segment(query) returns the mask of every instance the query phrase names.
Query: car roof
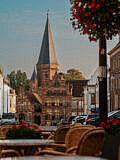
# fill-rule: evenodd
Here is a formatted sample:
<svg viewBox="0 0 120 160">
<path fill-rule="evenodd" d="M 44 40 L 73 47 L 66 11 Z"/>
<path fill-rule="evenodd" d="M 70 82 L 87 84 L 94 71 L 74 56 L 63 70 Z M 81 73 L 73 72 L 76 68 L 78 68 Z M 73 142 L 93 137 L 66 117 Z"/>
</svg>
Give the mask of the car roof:
<svg viewBox="0 0 120 160">
<path fill-rule="evenodd" d="M 110 116 L 116 113 L 120 112 L 120 110 L 116 110 L 118 111 L 113 111 L 108 113 L 108 116 Z"/>
<path fill-rule="evenodd" d="M 75 120 L 79 118 L 82 118 L 80 119 L 85 118 L 87 117 L 84 115 L 78 115 L 80 116 L 76 116 L 73 120 Z"/>
</svg>

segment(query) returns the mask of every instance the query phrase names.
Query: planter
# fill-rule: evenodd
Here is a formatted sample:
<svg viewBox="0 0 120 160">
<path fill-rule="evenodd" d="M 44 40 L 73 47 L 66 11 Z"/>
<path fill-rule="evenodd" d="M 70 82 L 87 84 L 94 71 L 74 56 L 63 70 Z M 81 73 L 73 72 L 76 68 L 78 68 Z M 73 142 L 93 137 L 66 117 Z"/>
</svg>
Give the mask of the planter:
<svg viewBox="0 0 120 160">
<path fill-rule="evenodd" d="M 106 158 L 110 160 L 117 160 L 118 158 L 118 148 L 120 144 L 120 134 L 115 134 L 117 135 L 106 135 L 102 150 L 102 157 Z"/>
<path fill-rule="evenodd" d="M 12 128 L 7 131 L 6 135 L 6 139 L 41 139 L 41 133 L 36 131 L 37 130 L 30 129 L 32 128 L 26 128 L 23 127 L 19 128 Z"/>
</svg>

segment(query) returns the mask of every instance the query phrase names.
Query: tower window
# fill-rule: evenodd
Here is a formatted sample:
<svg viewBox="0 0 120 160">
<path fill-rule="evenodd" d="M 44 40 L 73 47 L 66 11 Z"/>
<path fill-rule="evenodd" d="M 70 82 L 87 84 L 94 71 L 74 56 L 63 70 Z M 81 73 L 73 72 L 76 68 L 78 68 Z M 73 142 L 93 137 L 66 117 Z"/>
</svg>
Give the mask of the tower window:
<svg viewBox="0 0 120 160">
<path fill-rule="evenodd" d="M 58 81 L 55 81 L 55 87 L 59 87 L 60 85 Z"/>
<path fill-rule="evenodd" d="M 45 78 L 48 78 L 48 74 L 46 72 L 45 74 Z"/>
</svg>

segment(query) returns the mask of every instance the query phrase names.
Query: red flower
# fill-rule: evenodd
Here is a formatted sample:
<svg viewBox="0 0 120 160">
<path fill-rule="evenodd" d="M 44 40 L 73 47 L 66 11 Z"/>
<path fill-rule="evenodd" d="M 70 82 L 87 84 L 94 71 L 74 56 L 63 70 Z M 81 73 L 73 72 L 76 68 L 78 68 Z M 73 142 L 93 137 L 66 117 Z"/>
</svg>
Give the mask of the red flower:
<svg viewBox="0 0 120 160">
<path fill-rule="evenodd" d="M 3 127 L 2 132 L 4 132 L 8 129 L 6 128 L 4 128 Z"/>
<path fill-rule="evenodd" d="M 91 5 L 91 7 L 92 9 L 95 5 L 93 2 Z"/>
<path fill-rule="evenodd" d="M 101 122 L 99 125 L 99 127 L 103 127 L 104 126 L 104 122 Z"/>
<path fill-rule="evenodd" d="M 91 28 L 94 29 L 95 27 L 94 23 L 92 26 L 91 24 Z"/>
<path fill-rule="evenodd" d="M 88 13 L 85 13 L 86 18 L 88 15 Z"/>
<path fill-rule="evenodd" d="M 81 11 L 83 10 L 79 9 L 78 12 L 81 13 Z"/>
<path fill-rule="evenodd" d="M 87 33 L 84 29 L 83 34 L 83 35 Z"/>
<path fill-rule="evenodd" d="M 20 126 L 18 126 L 18 129 L 22 127 Z"/>
<path fill-rule="evenodd" d="M 111 9 L 108 11 L 111 13 L 113 13 L 113 10 Z"/>
<path fill-rule="evenodd" d="M 104 2 L 106 0 L 101 0 L 101 2 Z"/>
<path fill-rule="evenodd" d="M 38 129 L 37 128 L 36 132 L 42 132 L 42 130 Z"/>
<path fill-rule="evenodd" d="M 111 127 L 107 124 L 106 127 L 108 129 Z"/>
<path fill-rule="evenodd" d="M 87 31 L 87 34 L 90 35 L 90 31 Z"/>
<path fill-rule="evenodd" d="M 32 126 L 34 129 L 38 129 L 38 127 L 34 125 Z"/>
<path fill-rule="evenodd" d="M 16 125 L 13 125 L 12 128 L 16 128 Z"/>
<path fill-rule="evenodd" d="M 96 9 L 100 8 L 100 4 L 97 4 L 96 7 Z"/>
</svg>

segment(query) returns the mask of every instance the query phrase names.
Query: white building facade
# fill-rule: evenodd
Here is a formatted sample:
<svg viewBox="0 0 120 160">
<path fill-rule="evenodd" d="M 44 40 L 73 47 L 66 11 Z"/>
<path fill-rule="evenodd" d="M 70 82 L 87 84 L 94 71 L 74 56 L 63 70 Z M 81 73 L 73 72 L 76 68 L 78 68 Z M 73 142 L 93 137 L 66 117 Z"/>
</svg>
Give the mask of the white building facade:
<svg viewBox="0 0 120 160">
<path fill-rule="evenodd" d="M 84 88 L 84 105 L 85 105 L 84 109 L 84 113 L 86 114 L 90 114 L 92 112 L 98 112 L 99 108 L 99 89 L 98 74 L 98 69 L 96 69 L 96 70 L 93 75 L 92 75 L 90 79 L 87 83 L 87 84 Z M 107 76 L 107 91 L 108 107 L 108 112 L 110 112 L 110 93 L 109 84 L 109 80 L 110 76 L 108 71 Z"/>
<path fill-rule="evenodd" d="M 0 67 L 0 116 L 4 113 L 10 113 L 11 111 L 10 97 L 11 97 L 9 84 L 8 80 L 4 78 L 3 73 L 2 67 Z M 16 108 L 16 94 L 14 94 L 13 98 L 14 104 L 14 108 Z"/>
</svg>

